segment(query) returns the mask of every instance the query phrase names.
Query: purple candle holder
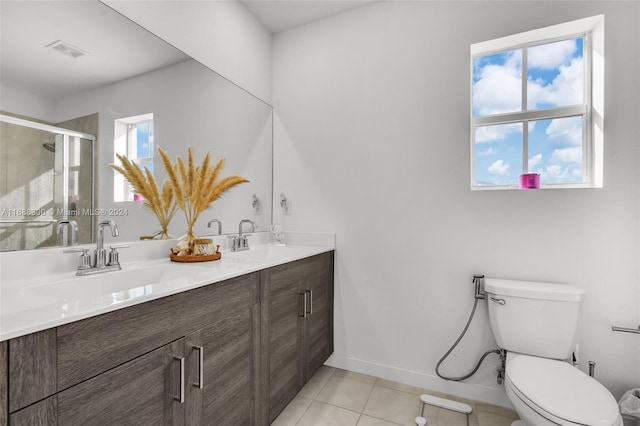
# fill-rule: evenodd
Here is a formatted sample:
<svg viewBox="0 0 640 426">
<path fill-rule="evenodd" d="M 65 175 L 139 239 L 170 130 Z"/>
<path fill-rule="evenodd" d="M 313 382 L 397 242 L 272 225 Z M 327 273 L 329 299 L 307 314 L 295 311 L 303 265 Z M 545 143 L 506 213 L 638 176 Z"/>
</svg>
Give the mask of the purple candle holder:
<svg viewBox="0 0 640 426">
<path fill-rule="evenodd" d="M 519 189 L 540 189 L 540 175 L 536 173 L 532 173 L 530 174 L 524 174 L 520 175 L 519 180 Z"/>
</svg>

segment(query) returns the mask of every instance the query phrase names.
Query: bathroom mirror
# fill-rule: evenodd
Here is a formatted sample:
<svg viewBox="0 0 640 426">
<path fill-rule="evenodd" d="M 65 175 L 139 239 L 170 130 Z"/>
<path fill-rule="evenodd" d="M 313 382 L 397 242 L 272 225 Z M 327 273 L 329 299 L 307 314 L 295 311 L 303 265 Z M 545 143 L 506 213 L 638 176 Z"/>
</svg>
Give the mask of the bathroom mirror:
<svg viewBox="0 0 640 426">
<path fill-rule="evenodd" d="M 197 163 L 210 151 L 213 160 L 226 159 L 222 175 L 239 174 L 251 181 L 232 189 L 201 216 L 194 230 L 200 236 L 217 234 L 217 225 L 207 228 L 208 220 L 217 219 L 222 223 L 222 234 L 235 234 L 242 219 L 254 220 L 258 231 L 267 231 L 271 220 L 272 178 L 272 107 L 265 103 L 97 0 L 71 1 L 45 0 L 40 1 L 2 0 L 1 4 L 0 113 L 12 119 L 85 136 L 81 151 L 86 166 L 74 183 L 65 193 L 54 188 L 55 176 L 67 174 L 62 159 L 57 159 L 56 148 L 62 149 L 62 142 L 40 130 L 28 137 L 20 137 L 21 131 L 3 131 L 2 138 L 10 134 L 18 135 L 0 148 L 2 157 L 11 150 L 13 160 L 3 163 L 1 180 L 12 185 L 0 185 L 0 250 L 17 250 L 69 244 L 68 225 L 59 236 L 56 231 L 58 221 L 66 218 L 78 221 L 80 243 L 91 243 L 95 225 L 102 220 L 113 220 L 119 227 L 118 243 L 137 240 L 158 230 L 157 220 L 107 165 L 115 162 L 115 148 L 150 168 L 160 185 L 166 177 L 156 149 L 159 145 L 173 158 L 179 155 L 186 159 L 187 147 L 192 145 Z M 180 210 L 171 223 L 168 233 L 177 238 L 184 233 L 186 222 Z M 24 164 L 38 163 L 26 178 Z M 87 172 L 89 163 L 87 155 L 95 166 L 93 173 Z M 73 207 L 70 218 L 51 213 L 68 213 Z"/>
</svg>

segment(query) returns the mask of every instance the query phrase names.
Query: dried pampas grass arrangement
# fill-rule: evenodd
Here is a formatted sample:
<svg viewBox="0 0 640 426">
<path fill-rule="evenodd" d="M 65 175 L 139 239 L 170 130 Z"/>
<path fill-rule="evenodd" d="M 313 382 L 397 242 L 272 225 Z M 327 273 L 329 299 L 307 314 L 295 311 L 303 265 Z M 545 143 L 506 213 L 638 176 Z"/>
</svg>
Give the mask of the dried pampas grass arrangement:
<svg viewBox="0 0 640 426">
<path fill-rule="evenodd" d="M 166 239 L 171 238 L 168 233 L 168 225 L 178 210 L 178 205 L 175 198 L 173 186 L 168 178 L 164 182 L 160 192 L 154 177 L 147 167 L 144 172 L 124 155 L 116 154 L 121 163 L 121 167 L 114 164 L 109 164 L 110 167 L 120 173 L 127 179 L 134 190 L 144 198 L 143 205 L 154 213 L 158 220 L 161 227 L 161 238 Z"/>
<path fill-rule="evenodd" d="M 210 153 L 206 154 L 200 166 L 195 166 L 192 147 L 189 146 L 186 166 L 182 158 L 178 156 L 174 165 L 166 152 L 161 148 L 157 148 L 165 169 L 168 175 L 168 179 L 171 184 L 177 206 L 184 212 L 187 223 L 186 243 L 175 250 L 176 255 L 193 255 L 193 249 L 195 237 L 193 233 L 193 227 L 201 214 L 216 200 L 224 193 L 233 187 L 249 181 L 242 177 L 237 175 L 220 178 L 220 174 L 224 164 L 224 159 L 220 159 L 212 168 L 210 164 Z"/>
<path fill-rule="evenodd" d="M 216 200 L 224 193 L 233 187 L 249 181 L 242 177 L 237 175 L 220 178 L 220 174 L 224 164 L 224 159 L 220 159 L 213 167 L 210 166 L 211 156 L 208 152 L 199 166 L 195 166 L 192 147 L 189 145 L 186 165 L 181 157 L 177 157 L 174 165 L 166 151 L 159 147 L 158 152 L 168 176 L 164 182 L 160 192 L 153 175 L 147 168 L 143 171 L 124 155 L 116 155 L 122 165 L 108 164 L 111 168 L 122 174 L 129 182 L 136 192 L 145 198 L 144 205 L 155 214 L 161 225 L 164 238 L 170 238 L 167 233 L 169 223 L 179 209 L 184 212 L 187 223 L 187 231 L 184 239 L 174 251 L 174 254 L 182 256 L 194 254 L 194 241 L 196 237 L 193 233 L 193 227 L 201 214 Z"/>
</svg>

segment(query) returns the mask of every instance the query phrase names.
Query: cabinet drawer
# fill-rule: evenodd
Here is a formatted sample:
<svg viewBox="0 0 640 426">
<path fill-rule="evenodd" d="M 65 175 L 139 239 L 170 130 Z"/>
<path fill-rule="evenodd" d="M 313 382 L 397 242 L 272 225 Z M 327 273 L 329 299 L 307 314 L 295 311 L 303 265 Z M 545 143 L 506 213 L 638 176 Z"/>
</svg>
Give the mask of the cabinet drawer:
<svg viewBox="0 0 640 426">
<path fill-rule="evenodd" d="M 273 294 L 278 292 L 283 287 L 289 287 L 292 283 L 296 283 L 310 279 L 319 275 L 326 274 L 329 267 L 330 256 L 325 253 L 305 259 L 274 267 L 269 269 L 270 279 L 270 287 L 269 291 Z"/>
<path fill-rule="evenodd" d="M 62 390 L 166 344 L 182 337 L 209 324 L 226 315 L 230 311 L 246 304 L 247 297 L 258 298 L 259 273 L 253 273 L 222 282 L 130 307 L 62 326 L 57 328 L 58 357 L 57 361 L 58 383 L 58 390 Z"/>
</svg>

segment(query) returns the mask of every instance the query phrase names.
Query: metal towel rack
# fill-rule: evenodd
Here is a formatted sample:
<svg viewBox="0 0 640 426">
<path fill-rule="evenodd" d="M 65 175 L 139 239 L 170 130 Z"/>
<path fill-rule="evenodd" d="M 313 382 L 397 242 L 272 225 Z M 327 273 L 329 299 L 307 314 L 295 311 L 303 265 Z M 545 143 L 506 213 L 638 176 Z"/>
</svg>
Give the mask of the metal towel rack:
<svg viewBox="0 0 640 426">
<path fill-rule="evenodd" d="M 629 333 L 640 334 L 640 325 L 637 329 L 627 328 L 612 326 L 612 331 L 625 332 Z"/>
<path fill-rule="evenodd" d="M 4 220 L 0 220 L 0 224 L 17 224 L 44 223 L 55 223 L 59 220 L 53 219 L 32 219 L 30 220 L 24 220 L 14 221 Z"/>
</svg>

